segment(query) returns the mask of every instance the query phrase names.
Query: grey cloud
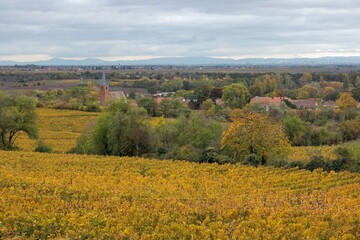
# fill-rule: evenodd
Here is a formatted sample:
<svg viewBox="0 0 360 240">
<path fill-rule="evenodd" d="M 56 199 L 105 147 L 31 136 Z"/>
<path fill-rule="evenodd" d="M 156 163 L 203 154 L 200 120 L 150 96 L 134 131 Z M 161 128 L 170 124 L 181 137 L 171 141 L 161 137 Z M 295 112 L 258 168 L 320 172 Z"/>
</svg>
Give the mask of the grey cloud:
<svg viewBox="0 0 360 240">
<path fill-rule="evenodd" d="M 305 0 L 295 0 L 291 1 L 279 0 L 267 1 L 263 0 L 243 1 L 225 0 L 221 1 L 209 0 L 190 1 L 156 0 L 151 1 L 141 0 L 109 0 L 105 1 L 95 0 L 21 0 L 0 0 L 0 55 L 41 54 L 57 57 L 138 56 L 144 55 L 165 56 L 189 56 L 193 55 L 216 56 L 269 56 L 279 54 L 295 55 L 324 53 L 328 50 L 340 53 L 351 53 L 360 48 L 360 29 L 358 25 L 360 17 L 357 13 L 360 8 L 359 1 L 345 0 L 341 1 Z"/>
</svg>

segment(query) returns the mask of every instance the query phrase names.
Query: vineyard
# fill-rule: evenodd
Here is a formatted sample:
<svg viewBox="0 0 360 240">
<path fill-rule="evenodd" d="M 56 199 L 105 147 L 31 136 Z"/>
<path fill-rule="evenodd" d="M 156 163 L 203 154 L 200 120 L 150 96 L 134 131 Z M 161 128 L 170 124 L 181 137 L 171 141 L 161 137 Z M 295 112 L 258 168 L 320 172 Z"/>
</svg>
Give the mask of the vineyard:
<svg viewBox="0 0 360 240">
<path fill-rule="evenodd" d="M 336 159 L 336 156 L 334 152 L 336 146 L 304 146 L 296 147 L 298 146 L 293 146 L 289 154 L 288 159 L 290 161 L 302 161 L 306 162 L 310 161 L 311 157 L 315 155 L 322 155 L 327 160 L 332 160 Z"/>
<path fill-rule="evenodd" d="M 79 111 L 66 110 L 46 109 L 37 109 L 38 116 L 39 136 L 41 140 L 53 147 L 53 151 L 56 152 L 63 153 L 68 151 L 75 146 L 77 138 L 79 137 L 84 129 L 95 121 L 99 114 L 100 113 L 91 113 Z M 36 141 L 28 138 L 24 135 L 22 135 L 17 142 L 22 151 L 33 151 L 36 146 Z"/>
<path fill-rule="evenodd" d="M 251 167 L 236 165 L 199 164 L 181 161 L 167 161 L 111 157 L 15 152 L 2 152 L 0 158 L 0 239 L 37 239 L 54 238 L 77 239 L 93 238 L 114 239 L 360 239 L 360 175 L 346 172 L 336 173 L 317 170 L 313 172 L 295 169 L 279 169 L 268 167 Z"/>
</svg>

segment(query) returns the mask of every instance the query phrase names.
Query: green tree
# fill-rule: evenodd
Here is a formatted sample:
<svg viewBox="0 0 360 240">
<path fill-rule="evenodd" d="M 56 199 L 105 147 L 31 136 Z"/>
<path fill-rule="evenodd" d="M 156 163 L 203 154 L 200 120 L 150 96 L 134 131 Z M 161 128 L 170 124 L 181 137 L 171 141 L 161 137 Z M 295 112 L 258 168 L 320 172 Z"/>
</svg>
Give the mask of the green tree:
<svg viewBox="0 0 360 240">
<path fill-rule="evenodd" d="M 345 73 L 344 75 L 343 73 L 343 89 L 346 91 L 348 91 L 350 88 L 351 87 L 350 78 L 349 74 Z"/>
<path fill-rule="evenodd" d="M 304 134 L 306 130 L 306 126 L 305 122 L 300 119 L 299 117 L 293 116 L 288 116 L 284 118 L 283 123 L 285 130 L 286 133 L 289 138 L 292 142 L 297 139 L 302 137 Z"/>
<path fill-rule="evenodd" d="M 358 101 L 360 101 L 360 86 L 351 90 L 352 94 L 352 95 L 354 98 L 355 99 Z"/>
<path fill-rule="evenodd" d="M 190 110 L 183 106 L 183 104 L 177 99 L 164 99 L 160 102 L 159 107 L 159 112 L 163 117 L 168 118 L 176 118 L 182 114 L 183 113 L 185 113 Z"/>
<path fill-rule="evenodd" d="M 249 91 L 252 97 L 258 96 L 262 96 L 264 94 L 265 90 L 265 85 L 262 81 L 257 78 L 256 78 L 254 83 L 249 89 Z"/>
<path fill-rule="evenodd" d="M 107 155 L 128 156 L 137 156 L 151 152 L 153 144 L 151 140 L 150 128 L 148 124 L 146 111 L 142 108 L 136 108 L 132 107 L 125 101 L 112 102 L 109 108 L 109 112 L 99 118 L 94 128 L 88 133 L 84 133 L 82 137 L 79 140 L 75 152 L 82 153 L 91 153 Z"/>
<path fill-rule="evenodd" d="M 360 76 L 357 76 L 355 80 L 355 87 L 360 87 Z"/>
<path fill-rule="evenodd" d="M 311 82 L 312 80 L 312 74 L 307 72 L 306 71 L 300 79 L 300 82 L 304 85 L 305 85 Z"/>
<path fill-rule="evenodd" d="M 213 101 L 210 99 L 208 99 L 202 103 L 201 108 L 202 110 L 207 111 L 212 107 L 215 105 Z"/>
<path fill-rule="evenodd" d="M 213 88 L 211 85 L 207 84 L 204 84 L 194 90 L 194 96 L 197 101 L 196 100 L 196 104 L 195 108 L 199 108 L 201 106 L 202 102 L 209 98 Z"/>
<path fill-rule="evenodd" d="M 148 115 L 152 117 L 159 116 L 159 106 L 154 98 L 141 98 L 137 100 L 138 105 L 143 108 L 147 110 Z"/>
<path fill-rule="evenodd" d="M 159 148 L 161 151 L 159 154 L 161 158 L 176 159 L 180 159 L 201 162 L 202 153 L 209 147 L 213 147 L 218 149 L 222 129 L 220 124 L 204 120 L 195 114 L 191 114 L 189 117 L 183 116 L 175 120 L 166 122 L 166 123 L 157 127 L 156 131 L 158 135 L 159 143 Z"/>
<path fill-rule="evenodd" d="M 355 119 L 345 121 L 340 124 L 340 128 L 342 132 L 343 138 L 346 141 L 355 140 L 359 138 L 360 136 L 360 116 Z"/>
<path fill-rule="evenodd" d="M 231 108 L 241 108 L 245 106 L 249 101 L 249 92 L 245 85 L 242 83 L 235 83 L 237 84 L 232 84 L 224 87 L 223 91 L 223 95 L 222 98 L 226 105 L 230 107 Z"/>
<path fill-rule="evenodd" d="M 295 84 L 290 74 L 286 72 L 287 73 L 284 73 L 280 74 L 280 81 L 283 88 L 291 89 L 295 87 Z"/>
<path fill-rule="evenodd" d="M 36 111 L 36 104 L 34 99 L 24 96 L 17 96 L 17 97 L 6 95 L 0 92 L 0 148 L 8 150 L 15 148 L 15 142 L 21 132 L 25 133 L 29 137 L 32 139 L 36 139 L 38 136 L 37 126 L 36 122 L 37 118 Z"/>
<path fill-rule="evenodd" d="M 149 131 L 148 121 L 146 121 L 147 117 L 146 111 L 141 108 L 135 108 L 131 107 L 128 103 L 120 101 L 120 102 L 115 103 L 120 106 L 115 106 L 116 111 L 110 112 L 109 117 L 110 119 L 108 125 L 107 143 L 110 149 L 111 155 L 124 156 L 136 156 L 140 155 L 144 153 L 148 153 L 151 145 L 150 138 L 149 140 L 150 134 L 143 134 Z M 136 133 L 141 133 L 144 137 L 141 152 L 138 145 L 139 145 L 136 134 Z"/>
</svg>

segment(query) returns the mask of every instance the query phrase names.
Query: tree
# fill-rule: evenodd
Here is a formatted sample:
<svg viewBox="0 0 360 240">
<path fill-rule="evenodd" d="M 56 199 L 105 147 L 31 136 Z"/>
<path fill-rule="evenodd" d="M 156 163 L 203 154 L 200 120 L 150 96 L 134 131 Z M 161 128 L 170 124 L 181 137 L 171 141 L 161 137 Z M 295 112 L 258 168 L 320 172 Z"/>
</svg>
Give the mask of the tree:
<svg viewBox="0 0 360 240">
<path fill-rule="evenodd" d="M 304 85 L 310 83 L 312 80 L 312 75 L 311 73 L 305 72 L 301 78 L 300 77 L 300 82 Z"/>
<path fill-rule="evenodd" d="M 207 111 L 215 105 L 213 101 L 210 99 L 208 99 L 202 103 L 201 108 L 202 110 Z"/>
<path fill-rule="evenodd" d="M 343 122 L 340 124 L 340 128 L 342 132 L 343 138 L 346 141 L 355 140 L 360 137 L 360 117 L 356 117 L 358 118 L 351 120 L 347 120 Z"/>
<path fill-rule="evenodd" d="M 112 155 L 123 156 L 136 156 L 140 155 L 144 153 L 148 153 L 150 148 L 151 142 L 149 138 L 151 134 L 148 134 L 149 130 L 148 122 L 146 121 L 147 117 L 146 111 L 141 108 L 132 108 L 128 103 L 120 101 L 115 104 L 120 105 L 115 107 L 116 110 L 109 113 L 108 118 L 109 118 L 107 134 L 107 143 L 109 147 L 110 151 Z M 139 143 L 138 138 L 140 137 L 136 135 L 143 135 L 142 143 L 142 147 L 140 152 Z"/>
<path fill-rule="evenodd" d="M 360 87 L 360 76 L 357 76 L 355 80 L 355 87 Z"/>
<path fill-rule="evenodd" d="M 141 98 L 137 100 L 137 102 L 139 106 L 145 108 L 148 114 L 148 115 L 152 117 L 159 116 L 159 106 L 154 98 Z"/>
<path fill-rule="evenodd" d="M 218 148 L 222 129 L 220 124 L 200 118 L 199 116 L 194 113 L 187 117 L 183 116 L 175 120 L 166 122 L 162 125 L 157 126 L 156 131 L 157 132 L 161 151 L 158 155 L 162 158 L 169 159 L 180 159 L 199 162 L 203 152 L 209 147 Z"/>
<path fill-rule="evenodd" d="M 346 91 L 348 91 L 350 88 L 351 87 L 350 78 L 349 74 L 345 73 L 344 75 L 343 73 L 343 89 Z"/>
<path fill-rule="evenodd" d="M 35 105 L 35 100 L 31 98 L 23 96 L 14 97 L 6 95 L 0 92 L 0 148 L 8 150 L 15 148 L 14 144 L 21 132 L 24 132 L 29 138 L 34 139 L 38 138 L 38 134 L 36 122 L 37 118 Z"/>
<path fill-rule="evenodd" d="M 319 90 L 319 87 L 317 85 L 313 84 L 307 84 L 298 90 L 298 94 L 297 98 L 300 99 L 304 99 L 317 97 L 316 96 Z"/>
<path fill-rule="evenodd" d="M 291 89 L 295 87 L 295 84 L 293 80 L 292 81 L 292 76 L 287 72 L 280 74 L 280 81 L 283 88 L 286 88 Z"/>
<path fill-rule="evenodd" d="M 226 105 L 230 107 L 231 108 L 241 108 L 245 106 L 249 101 L 249 92 L 245 85 L 242 83 L 235 83 L 237 84 L 232 84 L 224 87 L 223 91 L 223 95 L 222 98 Z"/>
<path fill-rule="evenodd" d="M 212 89 L 210 93 L 210 98 L 214 101 L 219 98 L 222 98 L 222 88 L 216 88 L 216 87 Z"/>
<path fill-rule="evenodd" d="M 262 96 L 264 94 L 265 90 L 265 85 L 262 81 L 257 78 L 256 78 L 254 83 L 249 89 L 250 94 L 251 92 L 252 97 L 258 96 Z"/>
<path fill-rule="evenodd" d="M 254 112 L 245 113 L 240 110 L 234 110 L 231 114 L 232 122 L 227 130 L 223 134 L 221 141 L 221 148 L 237 161 L 241 161 L 243 162 L 250 157 L 250 159 L 255 159 L 253 154 L 257 155 L 262 165 L 266 164 L 268 160 L 285 154 L 290 145 L 286 136 L 285 132 L 280 124 L 274 122 L 266 115 Z"/>
<path fill-rule="evenodd" d="M 296 116 L 288 116 L 283 120 L 283 124 L 288 137 L 293 143 L 297 138 L 301 138 L 304 134 L 306 130 L 306 123 Z"/>
<path fill-rule="evenodd" d="M 109 112 L 107 114 L 100 117 L 91 132 L 84 135 L 79 139 L 75 152 L 82 153 L 91 153 L 107 155 L 128 156 L 138 156 L 150 152 L 153 144 L 151 140 L 150 128 L 149 127 L 146 120 L 147 115 L 145 110 L 142 108 L 134 108 L 124 101 L 119 101 L 115 102 L 112 102 L 109 108 Z"/>
<path fill-rule="evenodd" d="M 352 97 L 351 93 L 345 92 L 340 95 L 340 96 L 336 101 L 337 105 L 342 109 L 349 109 L 356 108 L 357 106 L 356 100 Z"/>
<path fill-rule="evenodd" d="M 213 88 L 211 85 L 207 84 L 204 84 L 194 90 L 194 97 L 195 97 L 197 101 L 196 100 L 196 105 L 195 107 L 196 109 L 200 107 L 203 101 L 204 101 L 210 97 L 211 92 Z"/>
<path fill-rule="evenodd" d="M 352 89 L 352 95 L 354 98 L 355 99 L 358 101 L 360 101 L 360 85 L 359 87 Z"/>
<path fill-rule="evenodd" d="M 324 99 L 325 98 L 330 95 L 334 93 L 335 91 L 336 90 L 332 87 L 326 87 L 322 89 L 321 95 Z"/>
<path fill-rule="evenodd" d="M 168 118 L 174 118 L 178 117 L 181 113 L 185 113 L 187 110 L 178 99 L 164 99 L 160 102 L 159 107 L 159 112 L 163 117 Z"/>
</svg>

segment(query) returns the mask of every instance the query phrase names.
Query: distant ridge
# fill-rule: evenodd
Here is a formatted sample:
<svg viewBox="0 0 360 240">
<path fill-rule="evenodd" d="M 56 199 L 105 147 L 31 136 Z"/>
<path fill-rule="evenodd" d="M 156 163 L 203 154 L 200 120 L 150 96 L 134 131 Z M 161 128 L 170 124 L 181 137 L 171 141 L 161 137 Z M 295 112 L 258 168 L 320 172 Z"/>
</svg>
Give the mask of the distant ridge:
<svg viewBox="0 0 360 240">
<path fill-rule="evenodd" d="M 155 58 L 143 60 L 129 60 L 107 61 L 94 58 L 89 58 L 81 60 L 68 60 L 60 58 L 54 58 L 43 61 L 26 62 L 4 61 L 0 61 L 0 66 L 28 65 L 49 66 L 92 66 L 115 65 L 173 65 L 196 66 L 235 65 L 282 65 L 286 66 L 297 65 L 338 65 L 353 64 L 355 65 L 360 64 L 360 55 L 355 57 L 332 57 L 310 58 L 249 58 L 236 60 L 229 58 L 225 59 L 221 58 L 201 57 L 171 57 Z"/>
</svg>

